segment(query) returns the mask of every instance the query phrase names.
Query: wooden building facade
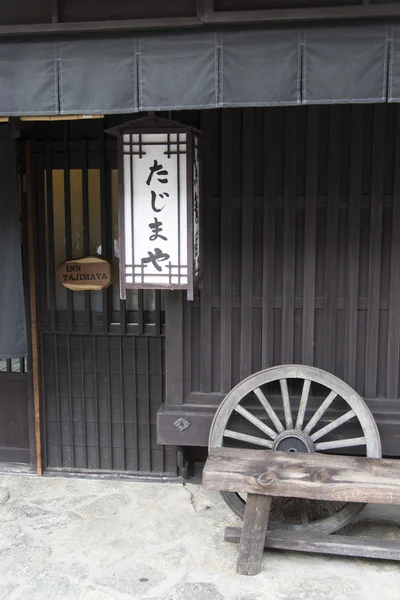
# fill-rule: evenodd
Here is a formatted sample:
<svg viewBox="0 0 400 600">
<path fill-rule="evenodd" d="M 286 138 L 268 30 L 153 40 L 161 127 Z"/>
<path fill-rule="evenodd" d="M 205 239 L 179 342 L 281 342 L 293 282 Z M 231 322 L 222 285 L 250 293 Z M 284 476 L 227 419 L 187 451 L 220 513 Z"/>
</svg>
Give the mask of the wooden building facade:
<svg viewBox="0 0 400 600">
<path fill-rule="evenodd" d="M 28 328 L 36 322 L 38 348 L 28 356 L 0 361 L 0 461 L 38 468 L 38 455 L 45 472 L 68 472 L 170 478 L 181 473 L 185 453 L 197 455 L 193 449 L 206 447 L 210 425 L 217 406 L 232 387 L 250 374 L 273 365 L 298 363 L 321 367 L 346 381 L 365 399 L 379 425 L 384 455 L 399 456 L 400 416 L 400 112 L 397 103 L 345 103 L 304 106 L 247 106 L 161 111 L 160 115 L 200 129 L 204 136 L 202 215 L 202 278 L 193 303 L 181 291 L 128 291 L 127 300 L 120 300 L 118 285 L 119 254 L 117 142 L 104 131 L 136 116 L 132 114 L 105 115 L 90 119 L 26 120 L 11 116 L 18 147 L 20 213 Z M 124 3 L 37 2 L 23 4 L 26 16 L 23 24 L 10 4 L 3 22 L 5 36 L 58 34 L 63 33 L 201 26 L 239 21 L 244 2 L 201 2 L 149 3 L 138 12 Z M 385 19 L 400 16 L 400 3 L 318 2 L 286 3 L 282 9 L 261 0 L 242 14 L 242 24 L 250 24 L 257 18 L 267 22 L 347 18 Z M 88 255 L 104 257 L 112 263 L 114 284 L 100 292 L 71 292 L 60 285 L 55 271 L 62 261 Z M 38 370 L 39 390 L 33 385 L 34 362 Z M 184 429 L 176 424 L 184 418 Z"/>
</svg>

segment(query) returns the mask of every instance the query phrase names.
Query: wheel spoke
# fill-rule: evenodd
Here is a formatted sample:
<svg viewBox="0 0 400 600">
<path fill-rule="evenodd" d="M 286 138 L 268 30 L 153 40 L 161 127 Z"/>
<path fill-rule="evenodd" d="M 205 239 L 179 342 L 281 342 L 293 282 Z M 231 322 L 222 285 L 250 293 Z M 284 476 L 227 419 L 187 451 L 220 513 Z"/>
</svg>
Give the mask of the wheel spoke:
<svg viewBox="0 0 400 600">
<path fill-rule="evenodd" d="M 303 426 L 305 413 L 307 405 L 309 394 L 311 384 L 311 380 L 304 380 L 303 388 L 300 403 L 296 422 L 295 429 L 299 429 L 301 430 Z"/>
<path fill-rule="evenodd" d="M 275 520 L 281 520 L 283 516 L 284 512 L 284 507 L 287 501 L 287 498 L 283 497 L 281 497 L 276 500 L 275 514 L 274 515 Z"/>
<path fill-rule="evenodd" d="M 262 446 L 268 448 L 272 448 L 272 442 L 258 437 L 245 434 L 237 432 L 230 430 L 225 430 L 223 435 L 226 437 L 238 440 L 252 444 Z"/>
<path fill-rule="evenodd" d="M 328 502 L 328 501 L 324 503 L 330 516 L 333 516 L 337 514 L 337 510 L 333 502 Z"/>
<path fill-rule="evenodd" d="M 241 406 L 237 405 L 234 410 L 259 429 L 269 437 L 273 439 L 277 438 L 277 433 L 275 432 L 258 418 Z"/>
<path fill-rule="evenodd" d="M 281 379 L 280 382 L 281 392 L 282 396 L 284 413 L 285 417 L 286 429 L 293 429 L 293 423 L 288 388 L 286 379 Z"/>
<path fill-rule="evenodd" d="M 259 388 L 255 388 L 254 393 L 257 397 L 263 407 L 266 411 L 271 420 L 275 426 L 278 432 L 284 431 L 284 428 L 280 420 L 271 406 L 269 402 L 263 393 Z"/>
<path fill-rule="evenodd" d="M 309 523 L 308 508 L 308 503 L 306 499 L 299 499 L 300 511 L 302 525 L 308 525 Z"/>
<path fill-rule="evenodd" d="M 337 449 L 349 447 L 356 446 L 366 445 L 366 441 L 365 437 L 361 437 L 357 438 L 354 438 L 338 440 L 331 441 L 325 442 L 320 442 L 315 444 L 315 450 L 322 450 Z"/>
<path fill-rule="evenodd" d="M 332 403 L 337 396 L 337 394 L 332 390 L 320 406 L 307 425 L 304 429 L 305 434 L 306 432 L 308 435 Z"/>
<path fill-rule="evenodd" d="M 346 413 L 319 430 L 312 435 L 311 436 L 311 440 L 315 441 L 323 437 L 328 433 L 337 428 L 357 415 L 353 412 L 355 411 L 351 410 Z"/>
</svg>

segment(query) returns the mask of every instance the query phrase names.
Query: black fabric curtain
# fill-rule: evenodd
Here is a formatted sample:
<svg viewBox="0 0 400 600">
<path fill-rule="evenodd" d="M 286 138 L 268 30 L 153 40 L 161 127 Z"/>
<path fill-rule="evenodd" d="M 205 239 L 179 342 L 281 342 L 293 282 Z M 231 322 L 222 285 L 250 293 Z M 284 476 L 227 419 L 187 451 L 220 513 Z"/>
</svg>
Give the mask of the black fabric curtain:
<svg viewBox="0 0 400 600">
<path fill-rule="evenodd" d="M 40 42 L 0 42 L 0 115 L 80 114 L 125 113 L 152 110 L 173 110 L 244 106 L 267 106 L 336 103 L 395 102 L 400 101 L 400 25 L 376 23 L 341 26 L 272 29 L 260 28 L 213 31 L 207 30 L 177 33 L 135 34 L 118 37 L 77 38 Z"/>
<path fill-rule="evenodd" d="M 0 130 L 0 277 L 0 359 L 21 357 L 27 355 L 26 330 L 21 248 L 20 219 L 19 221 L 16 155 L 13 139 L 8 125 L 1 125 Z"/>
</svg>

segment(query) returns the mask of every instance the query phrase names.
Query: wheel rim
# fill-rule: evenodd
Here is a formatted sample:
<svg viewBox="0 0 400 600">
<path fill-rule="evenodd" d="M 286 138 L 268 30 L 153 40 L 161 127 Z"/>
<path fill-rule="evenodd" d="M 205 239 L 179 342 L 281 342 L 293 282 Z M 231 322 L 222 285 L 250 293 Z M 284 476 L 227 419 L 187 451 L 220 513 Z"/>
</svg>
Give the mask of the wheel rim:
<svg viewBox="0 0 400 600">
<path fill-rule="evenodd" d="M 372 458 L 381 458 L 381 446 L 379 434 L 375 421 L 364 400 L 346 383 L 334 376 L 317 368 L 300 365 L 286 365 L 268 369 L 252 375 L 241 382 L 230 391 L 217 410 L 210 431 L 209 448 L 231 445 L 238 447 L 264 448 L 289 452 L 313 452 L 339 451 L 356 446 L 360 453 Z M 330 533 L 343 527 L 359 514 L 365 505 L 358 503 L 319 503 L 312 501 L 289 499 L 276 499 L 271 514 L 270 528 L 278 528 L 289 532 Z M 229 492 L 222 495 L 227 504 L 242 519 L 246 500 L 237 494 Z M 358 434 L 350 437 L 345 433 L 350 422 Z M 327 421 L 329 414 L 333 416 Z"/>
</svg>

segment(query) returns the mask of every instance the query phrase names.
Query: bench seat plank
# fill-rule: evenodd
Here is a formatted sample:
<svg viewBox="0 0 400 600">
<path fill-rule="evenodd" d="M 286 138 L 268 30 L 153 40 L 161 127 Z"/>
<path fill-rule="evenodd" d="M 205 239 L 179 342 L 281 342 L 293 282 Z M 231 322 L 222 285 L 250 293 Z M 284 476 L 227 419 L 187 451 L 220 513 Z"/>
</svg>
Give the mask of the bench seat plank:
<svg viewBox="0 0 400 600">
<path fill-rule="evenodd" d="M 276 531 L 269 531 L 265 541 L 265 548 L 313 553 L 318 553 L 336 555 L 343 555 L 355 557 L 373 558 L 400 561 L 400 542 L 361 537 L 351 537 L 339 535 L 311 536 L 296 534 L 296 537 L 285 536 Z M 238 527 L 227 527 L 225 531 L 225 541 L 236 543 L 240 542 L 242 529 Z"/>
<path fill-rule="evenodd" d="M 264 450 L 247 450 L 231 448 L 216 448 L 211 450 L 203 472 L 203 485 L 204 489 L 287 497 L 295 497 L 331 501 L 358 502 L 368 502 L 386 504 L 400 504 L 400 460 L 374 459 L 334 455 L 289 453 Z"/>
</svg>

